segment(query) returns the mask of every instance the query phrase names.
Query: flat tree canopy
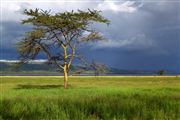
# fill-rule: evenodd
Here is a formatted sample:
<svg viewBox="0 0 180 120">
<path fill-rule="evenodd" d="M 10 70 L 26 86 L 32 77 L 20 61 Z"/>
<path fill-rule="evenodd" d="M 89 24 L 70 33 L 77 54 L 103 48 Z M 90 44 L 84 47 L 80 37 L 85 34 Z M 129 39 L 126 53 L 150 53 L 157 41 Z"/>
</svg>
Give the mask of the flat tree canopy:
<svg viewBox="0 0 180 120">
<path fill-rule="evenodd" d="M 68 74 L 71 64 L 73 60 L 76 55 L 76 49 L 77 45 L 83 42 L 88 42 L 92 41 L 103 40 L 104 38 L 100 33 L 90 26 L 94 23 L 104 23 L 109 24 L 109 20 L 100 15 L 100 11 L 87 9 L 89 10 L 85 11 L 80 11 L 82 10 L 67 12 L 62 12 L 54 14 L 50 14 L 50 11 L 37 9 L 33 10 L 32 9 L 28 10 L 24 10 L 24 14 L 28 16 L 28 18 L 22 21 L 22 24 L 30 24 L 33 26 L 32 30 L 26 33 L 25 34 L 24 38 L 20 41 L 19 42 L 17 48 L 20 54 L 21 58 L 21 60 L 26 61 L 33 59 L 35 59 L 37 55 L 41 52 L 44 52 L 49 62 L 55 65 L 60 69 L 64 70 L 64 86 L 66 89 L 67 85 L 67 82 Z"/>
</svg>

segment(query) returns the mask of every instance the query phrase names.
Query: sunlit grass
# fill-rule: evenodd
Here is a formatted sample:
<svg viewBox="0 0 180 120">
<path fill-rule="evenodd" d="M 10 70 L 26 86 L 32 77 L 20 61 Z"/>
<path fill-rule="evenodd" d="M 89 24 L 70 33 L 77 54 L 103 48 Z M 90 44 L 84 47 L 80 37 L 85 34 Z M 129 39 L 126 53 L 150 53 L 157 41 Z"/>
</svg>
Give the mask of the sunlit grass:
<svg viewBox="0 0 180 120">
<path fill-rule="evenodd" d="M 55 119 L 59 120 L 70 119 L 70 120 L 75 119 L 79 120 L 90 119 L 108 119 L 106 120 L 115 119 L 132 119 L 136 120 L 143 119 L 159 119 L 168 119 L 172 120 L 180 118 L 180 77 L 117 77 L 119 76 L 111 77 L 112 76 L 106 77 L 69 77 L 69 88 L 65 90 L 63 87 L 63 77 L 52 76 L 50 77 L 12 77 L 8 76 L 6 77 L 1 77 L 0 83 L 1 90 L 0 119 L 34 119 L 48 119 Z"/>
</svg>

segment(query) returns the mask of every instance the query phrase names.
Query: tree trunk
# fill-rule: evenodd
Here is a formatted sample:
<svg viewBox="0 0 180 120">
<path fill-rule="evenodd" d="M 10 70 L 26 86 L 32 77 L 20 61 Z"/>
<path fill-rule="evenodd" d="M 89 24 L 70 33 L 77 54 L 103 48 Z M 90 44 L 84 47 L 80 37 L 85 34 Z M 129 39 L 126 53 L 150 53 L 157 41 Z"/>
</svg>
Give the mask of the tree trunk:
<svg viewBox="0 0 180 120">
<path fill-rule="evenodd" d="M 64 87 L 66 90 L 68 83 L 68 76 L 67 65 L 65 65 L 64 68 Z"/>
<path fill-rule="evenodd" d="M 62 47 L 64 48 L 64 87 L 66 90 L 68 83 L 68 71 L 67 58 L 67 48 L 66 47 Z"/>
</svg>

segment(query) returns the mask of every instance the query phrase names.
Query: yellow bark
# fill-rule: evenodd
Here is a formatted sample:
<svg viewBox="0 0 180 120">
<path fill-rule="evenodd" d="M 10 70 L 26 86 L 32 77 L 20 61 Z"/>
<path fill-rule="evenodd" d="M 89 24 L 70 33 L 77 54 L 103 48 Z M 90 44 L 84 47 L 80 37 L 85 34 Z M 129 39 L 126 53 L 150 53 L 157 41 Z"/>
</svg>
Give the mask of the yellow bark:
<svg viewBox="0 0 180 120">
<path fill-rule="evenodd" d="M 66 90 L 68 83 L 68 71 L 67 58 L 67 51 L 66 47 L 62 47 L 64 48 L 64 87 Z"/>
<path fill-rule="evenodd" d="M 65 65 L 64 68 L 64 88 L 67 88 L 68 76 L 67 65 Z"/>
</svg>

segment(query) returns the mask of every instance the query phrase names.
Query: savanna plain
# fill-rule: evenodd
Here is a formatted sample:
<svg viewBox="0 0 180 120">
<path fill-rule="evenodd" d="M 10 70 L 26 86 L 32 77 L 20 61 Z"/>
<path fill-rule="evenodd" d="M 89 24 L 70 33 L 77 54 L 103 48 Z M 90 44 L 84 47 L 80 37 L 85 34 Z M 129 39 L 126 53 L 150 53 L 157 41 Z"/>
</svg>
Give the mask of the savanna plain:
<svg viewBox="0 0 180 120">
<path fill-rule="evenodd" d="M 133 76 L 100 76 L 96 77 L 92 76 L 69 76 L 69 82 L 67 90 L 63 88 L 63 77 L 57 76 L 1 76 L 0 81 L 0 120 L 180 120 L 180 80 L 179 76 Z"/>
</svg>

